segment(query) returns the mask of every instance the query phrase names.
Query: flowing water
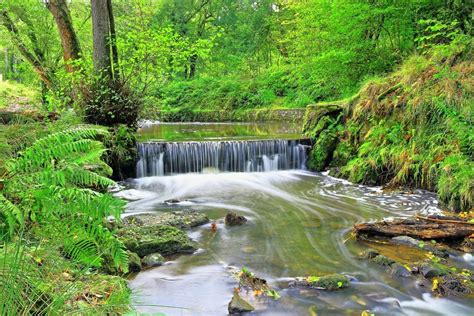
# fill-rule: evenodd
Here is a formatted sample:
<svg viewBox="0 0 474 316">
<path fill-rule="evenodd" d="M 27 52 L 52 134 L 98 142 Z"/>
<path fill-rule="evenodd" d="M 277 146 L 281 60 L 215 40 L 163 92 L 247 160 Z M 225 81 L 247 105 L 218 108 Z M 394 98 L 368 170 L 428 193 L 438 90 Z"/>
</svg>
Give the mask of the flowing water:
<svg viewBox="0 0 474 316">
<path fill-rule="evenodd" d="M 200 172 L 179 174 L 180 169 L 168 169 L 166 159 L 164 168 L 172 175 L 141 177 L 130 181 L 128 189 L 118 194 L 133 201 L 128 204 L 127 213 L 148 212 L 166 212 L 184 209 L 192 209 L 204 213 L 217 222 L 217 231 L 213 232 L 208 225 L 192 229 L 188 232 L 201 248 L 195 254 L 178 256 L 163 266 L 141 272 L 130 282 L 137 311 L 170 315 L 226 315 L 228 303 L 237 284 L 229 273 L 228 266 L 245 267 L 277 288 L 281 296 L 279 300 L 257 299 L 251 302 L 258 307 L 257 315 L 312 315 L 310 311 L 317 310 L 318 315 L 360 315 L 362 310 L 370 310 L 377 315 L 473 315 L 473 300 L 433 298 L 428 288 L 419 287 L 412 278 L 403 279 L 390 275 L 386 268 L 358 258 L 358 254 L 367 247 L 349 236 L 354 223 L 396 216 L 407 216 L 420 212 L 425 213 L 438 211 L 434 194 L 418 191 L 413 194 L 385 194 L 380 189 L 356 185 L 321 174 L 306 171 L 295 165 L 276 166 L 267 172 L 232 172 L 228 171 L 246 171 L 219 167 L 183 170 Z M 312 275 L 323 275 L 330 273 L 345 273 L 353 277 L 350 288 L 332 292 L 284 287 L 285 278 Z M 249 222 L 243 226 L 225 227 L 221 220 L 229 210 L 247 216 Z M 422 252 L 399 246 L 385 248 L 402 261 L 424 256 Z M 178 199 L 184 202 L 167 206 L 165 200 Z"/>
<path fill-rule="evenodd" d="M 201 172 L 207 169 L 235 172 L 253 172 L 295 169 L 303 169 L 307 147 L 296 140 L 261 140 L 259 141 L 222 141 L 166 142 L 154 142 L 138 143 L 137 177 L 152 176 L 157 176 L 180 173 Z"/>
</svg>

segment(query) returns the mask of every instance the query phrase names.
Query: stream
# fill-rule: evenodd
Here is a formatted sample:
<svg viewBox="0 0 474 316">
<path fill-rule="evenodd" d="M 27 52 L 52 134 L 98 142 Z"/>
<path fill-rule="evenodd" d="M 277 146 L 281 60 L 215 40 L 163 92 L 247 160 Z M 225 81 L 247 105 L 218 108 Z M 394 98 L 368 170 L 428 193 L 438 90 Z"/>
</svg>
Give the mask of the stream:
<svg viewBox="0 0 474 316">
<path fill-rule="evenodd" d="M 165 265 L 138 273 L 129 283 L 137 311 L 145 313 L 162 313 L 166 315 L 227 315 L 227 307 L 237 283 L 230 275 L 228 267 L 247 268 L 258 276 L 264 278 L 278 290 L 281 296 L 279 300 L 265 299 L 252 301 L 258 315 L 311 315 L 315 311 L 320 315 L 360 315 L 362 311 L 369 310 L 377 315 L 473 315 L 474 300 L 458 298 L 434 298 L 428 288 L 420 287 L 414 278 L 403 279 L 390 275 L 386 268 L 357 257 L 368 245 L 351 238 L 350 231 L 354 223 L 391 217 L 438 212 L 436 196 L 430 192 L 416 191 L 411 194 L 383 193 L 380 188 L 357 185 L 319 173 L 304 171 L 305 145 L 298 142 L 295 131 L 288 127 L 291 142 L 268 143 L 273 131 L 247 126 L 245 138 L 252 139 L 253 143 L 238 137 L 234 140 L 228 136 L 218 139 L 218 131 L 208 138 L 201 137 L 208 145 L 194 145 L 182 139 L 167 139 L 166 134 L 174 136 L 177 124 L 170 124 L 172 132 L 166 132 L 165 124 L 160 127 L 147 127 L 154 130 L 153 138 L 142 136 L 155 150 L 141 150 L 141 159 L 148 160 L 146 168 L 138 163 L 137 170 L 140 177 L 128 181 L 126 190 L 120 193 L 132 201 L 128 203 L 126 214 L 148 212 L 164 212 L 187 209 L 205 213 L 217 223 L 217 232 L 211 231 L 209 224 L 189 230 L 190 237 L 198 243 L 200 249 L 194 254 L 171 257 Z M 343 273 L 351 276 L 352 282 L 350 288 L 329 292 L 298 288 L 280 288 L 279 284 L 289 277 L 330 274 Z M 402 262 L 425 255 L 419 251 L 413 251 L 402 246 L 384 246 Z M 248 217 L 248 223 L 242 226 L 226 227 L 222 219 L 229 210 Z M 171 168 L 169 164 L 173 155 L 188 155 L 188 164 L 195 163 L 196 169 Z M 185 130 L 196 130 L 195 135 L 205 134 L 203 130 L 217 131 L 211 124 L 184 124 Z M 231 133 L 232 124 L 226 124 L 226 135 L 239 133 L 240 123 Z M 169 143 L 156 149 L 150 139 Z M 170 206 L 163 202 L 170 199 L 184 201 Z M 466 265 L 472 264 L 459 257 L 455 259 Z M 285 140 L 283 131 L 279 140 Z M 240 161 L 234 164 L 224 161 Z M 268 139 L 260 142 L 255 139 Z"/>
</svg>

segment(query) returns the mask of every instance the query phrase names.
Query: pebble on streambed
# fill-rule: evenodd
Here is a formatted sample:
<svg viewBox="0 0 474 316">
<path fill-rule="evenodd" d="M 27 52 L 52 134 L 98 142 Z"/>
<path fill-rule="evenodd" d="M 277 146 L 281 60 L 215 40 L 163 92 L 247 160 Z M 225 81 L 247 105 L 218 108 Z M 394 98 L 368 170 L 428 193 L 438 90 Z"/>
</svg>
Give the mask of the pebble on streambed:
<svg viewBox="0 0 474 316">
<path fill-rule="evenodd" d="M 447 260 L 436 256 L 431 253 L 428 254 L 426 259 L 409 265 L 403 264 L 385 256 L 373 249 L 367 249 L 362 256 L 377 264 L 386 267 L 391 271 L 392 275 L 405 278 L 419 276 L 423 278 L 417 282 L 426 286 L 427 281 L 431 283 L 431 292 L 437 296 L 463 296 L 471 294 L 474 291 L 473 272 L 466 269 L 459 270 L 458 268 L 446 265 Z"/>
</svg>

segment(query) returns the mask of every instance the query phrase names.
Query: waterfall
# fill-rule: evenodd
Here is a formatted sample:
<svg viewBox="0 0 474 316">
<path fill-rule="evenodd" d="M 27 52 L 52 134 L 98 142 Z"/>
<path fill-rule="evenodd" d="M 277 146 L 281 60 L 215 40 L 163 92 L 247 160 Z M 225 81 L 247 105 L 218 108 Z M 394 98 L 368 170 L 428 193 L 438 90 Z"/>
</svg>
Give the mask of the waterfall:
<svg viewBox="0 0 474 316">
<path fill-rule="evenodd" d="M 139 159 L 136 166 L 137 177 L 157 176 L 180 173 L 202 172 L 211 169 L 222 172 L 258 172 L 304 168 L 306 157 L 306 146 L 295 140 L 263 140 L 261 141 L 229 141 L 177 142 L 147 142 L 138 144 L 138 151 Z"/>
</svg>

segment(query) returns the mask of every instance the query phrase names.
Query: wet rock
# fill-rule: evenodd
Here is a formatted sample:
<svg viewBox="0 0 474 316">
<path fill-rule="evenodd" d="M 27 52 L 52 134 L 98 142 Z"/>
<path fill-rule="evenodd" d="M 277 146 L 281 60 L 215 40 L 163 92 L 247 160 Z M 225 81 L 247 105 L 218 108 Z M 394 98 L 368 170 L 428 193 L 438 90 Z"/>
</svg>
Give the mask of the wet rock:
<svg viewBox="0 0 474 316">
<path fill-rule="evenodd" d="M 471 294 L 474 289 L 474 285 L 467 277 L 463 276 L 450 274 L 450 275 L 443 276 L 437 279 L 437 283 L 436 286 L 433 286 L 433 292 L 440 296 L 462 296 Z"/>
<path fill-rule="evenodd" d="M 136 226 L 129 226 L 122 229 L 117 232 L 117 235 L 124 244 L 128 250 L 136 253 L 141 257 L 154 253 L 159 253 L 163 255 L 168 255 L 178 253 L 190 253 L 196 250 L 195 245 L 183 231 L 175 227 L 163 225 L 159 226 L 144 227 Z"/>
<path fill-rule="evenodd" d="M 399 264 L 394 264 L 392 267 L 392 274 L 396 276 L 405 278 L 406 277 L 410 277 L 412 274 L 410 270 L 403 266 Z"/>
<path fill-rule="evenodd" d="M 166 225 L 185 229 L 198 226 L 205 224 L 209 222 L 209 218 L 205 214 L 201 213 L 191 210 L 186 210 L 184 211 L 179 211 L 156 214 L 144 214 L 132 215 L 127 217 L 123 220 L 124 224 L 129 226 L 131 225 L 147 227 L 153 226 Z"/>
<path fill-rule="evenodd" d="M 140 272 L 142 269 L 142 265 L 140 259 L 140 258 L 135 252 L 127 251 L 129 258 L 129 262 L 128 269 L 129 267 L 129 272 Z"/>
<path fill-rule="evenodd" d="M 225 219 L 225 225 L 230 226 L 242 225 L 243 224 L 247 222 L 247 220 L 244 216 L 240 215 L 237 215 L 237 214 L 233 212 L 230 212 L 226 214 Z"/>
<path fill-rule="evenodd" d="M 332 274 L 320 277 L 316 276 L 311 276 L 304 278 L 296 278 L 294 282 L 290 283 L 290 286 L 303 286 L 312 288 L 316 289 L 331 290 L 335 290 L 339 289 L 346 288 L 350 285 L 349 279 L 345 276 L 341 274 Z"/>
<path fill-rule="evenodd" d="M 424 262 L 420 264 L 418 268 L 421 275 L 426 278 L 430 278 L 447 275 L 449 273 L 449 269 L 445 266 L 441 264 L 437 263 L 428 262 Z"/>
<path fill-rule="evenodd" d="M 474 252 L 474 238 L 472 238 L 468 237 L 464 239 L 458 248 L 460 250 L 467 253 L 471 253 Z"/>
<path fill-rule="evenodd" d="M 147 268 L 159 266 L 163 265 L 163 264 L 165 261 L 165 259 L 161 254 L 157 253 L 154 253 L 147 255 L 142 258 L 141 262 L 143 266 L 143 267 Z"/>
<path fill-rule="evenodd" d="M 446 258 L 450 256 L 449 255 L 446 250 L 437 248 L 424 241 L 418 240 L 408 236 L 399 236 L 391 238 L 391 242 L 397 244 L 407 245 L 408 246 L 426 250 L 431 252 L 437 256 L 442 258 Z"/>
<path fill-rule="evenodd" d="M 254 311 L 255 309 L 252 305 L 245 300 L 239 295 L 238 291 L 234 291 L 233 297 L 232 298 L 228 305 L 228 311 L 230 315 L 239 315 L 243 313 L 250 312 Z"/>
<path fill-rule="evenodd" d="M 365 252 L 364 250 L 363 257 L 369 259 L 373 259 L 380 254 L 379 253 L 379 252 L 373 249 L 367 249 Z"/>
<path fill-rule="evenodd" d="M 390 266 L 395 263 L 395 261 L 383 255 L 379 255 L 375 257 L 371 260 L 378 264 L 384 266 Z"/>
</svg>

